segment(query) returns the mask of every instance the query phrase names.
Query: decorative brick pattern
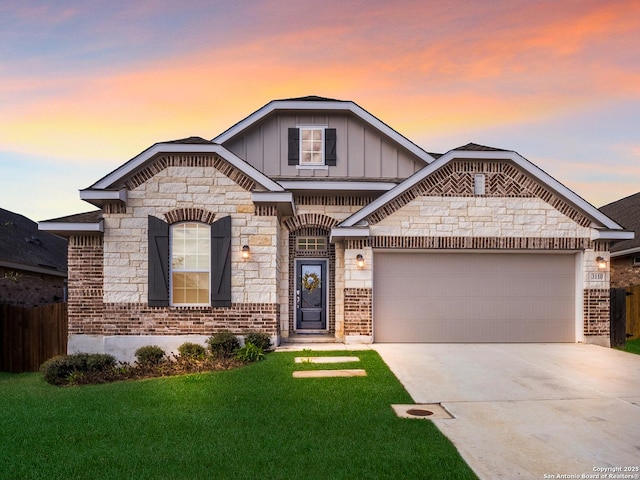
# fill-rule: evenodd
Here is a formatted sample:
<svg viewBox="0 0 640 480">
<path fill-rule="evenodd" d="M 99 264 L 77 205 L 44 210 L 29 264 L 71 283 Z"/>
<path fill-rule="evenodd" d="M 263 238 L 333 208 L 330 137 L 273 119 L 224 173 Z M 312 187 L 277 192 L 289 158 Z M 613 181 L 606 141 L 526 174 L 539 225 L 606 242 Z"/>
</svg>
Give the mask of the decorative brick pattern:
<svg viewBox="0 0 640 480">
<path fill-rule="evenodd" d="M 255 208 L 255 215 L 258 216 L 276 216 L 278 215 L 277 208 L 275 205 L 257 205 Z"/>
<path fill-rule="evenodd" d="M 213 154 L 174 154 L 172 155 L 162 155 L 156 158 L 142 170 L 131 177 L 126 182 L 127 189 L 132 190 L 144 183 L 160 172 L 169 167 L 213 167 L 228 177 L 244 189 L 251 192 L 255 187 L 255 181 L 217 155 Z"/>
<path fill-rule="evenodd" d="M 180 208 L 172 210 L 164 214 L 166 221 L 170 224 L 186 221 L 193 221 L 200 222 L 211 225 L 214 222 L 216 214 L 212 212 L 201 208 L 194 207 L 190 208 Z"/>
<path fill-rule="evenodd" d="M 376 248 L 399 249 L 519 249 L 528 250 L 532 249 L 557 250 L 580 250 L 592 248 L 592 241 L 587 238 L 576 238 L 516 237 L 412 237 L 390 236 L 376 236 L 371 238 L 371 247 Z"/>
<path fill-rule="evenodd" d="M 68 267 L 70 272 L 68 286 L 68 312 L 69 334 L 80 333 L 86 324 L 102 324 L 103 302 L 103 250 L 102 237 L 98 235 L 87 235 L 85 236 L 70 236 L 68 244 Z"/>
<path fill-rule="evenodd" d="M 586 336 L 599 335 L 610 335 L 610 293 L 609 289 L 584 289 L 584 333 Z"/>
<path fill-rule="evenodd" d="M 276 335 L 280 307 L 276 304 L 233 304 L 228 308 L 198 307 L 182 307 L 150 308 L 146 304 L 134 303 L 115 304 L 107 303 L 100 318 L 88 318 L 73 327 L 73 334 L 100 335 L 181 335 L 186 334 L 211 335 L 225 329 L 240 335 L 248 330 L 260 331 L 271 335 Z"/>
<path fill-rule="evenodd" d="M 123 202 L 117 201 L 119 202 L 112 202 L 106 203 L 102 206 L 102 210 L 104 214 L 122 214 L 126 213 L 126 204 Z"/>
<path fill-rule="evenodd" d="M 362 239 L 345 239 L 344 244 L 345 249 L 352 249 L 354 250 L 367 248 L 372 246 L 372 237 L 368 238 Z"/>
<path fill-rule="evenodd" d="M 372 336 L 372 288 L 344 288 L 344 335 L 347 336 L 353 335 Z"/>
<path fill-rule="evenodd" d="M 338 224 L 338 220 L 328 216 L 314 213 L 315 214 L 302 214 L 291 218 L 284 222 L 286 228 L 290 231 L 296 231 L 306 227 L 320 227 L 329 230 Z"/>
<path fill-rule="evenodd" d="M 294 201 L 297 206 L 321 205 L 326 206 L 358 206 L 362 207 L 367 205 L 377 198 L 374 196 L 353 196 L 355 195 L 348 196 L 326 195 L 294 195 Z"/>
<path fill-rule="evenodd" d="M 482 173 L 486 174 L 487 193 L 481 197 L 538 197 L 583 227 L 588 227 L 591 221 L 573 207 L 544 187 L 536 182 L 509 162 L 485 161 L 452 161 L 426 178 L 367 217 L 367 221 L 371 224 L 376 224 L 420 196 L 465 197 L 475 196 L 473 190 L 473 174 Z"/>
</svg>

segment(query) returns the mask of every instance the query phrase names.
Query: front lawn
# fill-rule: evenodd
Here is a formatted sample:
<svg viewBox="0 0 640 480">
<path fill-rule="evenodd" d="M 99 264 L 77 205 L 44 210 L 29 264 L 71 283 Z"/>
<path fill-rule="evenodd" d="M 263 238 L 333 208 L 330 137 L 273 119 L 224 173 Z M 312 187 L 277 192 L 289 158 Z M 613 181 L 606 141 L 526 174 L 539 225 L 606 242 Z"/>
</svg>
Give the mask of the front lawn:
<svg viewBox="0 0 640 480">
<path fill-rule="evenodd" d="M 363 360 L 358 364 L 294 364 L 294 358 L 308 353 L 270 353 L 264 361 L 234 370 L 109 384 L 60 388 L 45 383 L 40 374 L 0 374 L 0 478 L 13 479 L 282 479 L 432 478 L 443 479 L 476 478 L 452 445 L 430 421 L 397 418 L 390 405 L 396 403 L 411 403 L 410 397 L 375 351 L 326 352 L 321 355 L 357 355 Z M 365 368 L 367 377 L 293 379 L 294 369 Z"/>
<path fill-rule="evenodd" d="M 621 348 L 621 350 L 632 353 L 636 354 L 640 354 L 640 338 L 635 338 L 637 339 L 630 340 L 626 340 L 625 346 Z"/>
</svg>

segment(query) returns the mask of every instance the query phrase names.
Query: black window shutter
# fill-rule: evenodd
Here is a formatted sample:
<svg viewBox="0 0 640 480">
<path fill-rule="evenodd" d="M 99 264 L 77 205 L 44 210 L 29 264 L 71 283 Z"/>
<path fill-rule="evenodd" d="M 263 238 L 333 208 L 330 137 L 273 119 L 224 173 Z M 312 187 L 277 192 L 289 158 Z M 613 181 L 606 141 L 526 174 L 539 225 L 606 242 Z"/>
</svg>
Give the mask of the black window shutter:
<svg viewBox="0 0 640 480">
<path fill-rule="evenodd" d="M 300 136 L 298 128 L 288 128 L 288 165 L 299 165 L 300 140 Z"/>
<path fill-rule="evenodd" d="M 211 298 L 212 306 L 217 307 L 231 307 L 231 217 L 227 216 L 218 220 L 211 225 L 211 255 L 212 261 L 211 276 Z"/>
<path fill-rule="evenodd" d="M 336 150 L 336 129 L 332 128 L 326 128 L 325 131 L 325 164 L 329 166 L 336 166 L 337 159 Z"/>
<path fill-rule="evenodd" d="M 161 307 L 169 305 L 169 238 L 169 225 L 162 220 L 150 215 L 148 217 L 148 305 L 151 307 Z"/>
</svg>

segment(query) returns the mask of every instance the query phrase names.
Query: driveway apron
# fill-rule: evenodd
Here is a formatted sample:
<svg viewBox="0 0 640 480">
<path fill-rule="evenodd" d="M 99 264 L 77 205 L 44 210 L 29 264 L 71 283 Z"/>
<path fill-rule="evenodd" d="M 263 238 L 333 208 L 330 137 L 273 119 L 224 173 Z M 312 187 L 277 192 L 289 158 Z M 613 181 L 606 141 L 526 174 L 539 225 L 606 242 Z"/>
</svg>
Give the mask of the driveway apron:
<svg viewBox="0 0 640 480">
<path fill-rule="evenodd" d="M 432 421 L 456 446 L 463 457 L 481 479 L 640 478 L 640 356 L 594 345 L 576 344 L 373 344 L 375 348 L 405 387 L 416 403 L 441 403 L 455 418 Z"/>
</svg>

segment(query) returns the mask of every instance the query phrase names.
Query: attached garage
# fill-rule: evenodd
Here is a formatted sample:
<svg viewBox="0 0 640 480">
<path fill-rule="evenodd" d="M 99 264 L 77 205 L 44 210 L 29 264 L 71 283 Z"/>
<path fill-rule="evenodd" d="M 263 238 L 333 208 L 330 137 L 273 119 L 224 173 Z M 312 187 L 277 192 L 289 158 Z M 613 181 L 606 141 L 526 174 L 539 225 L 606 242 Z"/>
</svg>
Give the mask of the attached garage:
<svg viewBox="0 0 640 480">
<path fill-rule="evenodd" d="M 394 252 L 376 251 L 374 255 L 373 300 L 373 334 L 375 342 L 430 342 L 435 343 L 478 342 L 575 342 L 576 335 L 576 254 L 534 253 L 454 253 Z"/>
</svg>

